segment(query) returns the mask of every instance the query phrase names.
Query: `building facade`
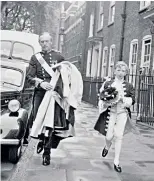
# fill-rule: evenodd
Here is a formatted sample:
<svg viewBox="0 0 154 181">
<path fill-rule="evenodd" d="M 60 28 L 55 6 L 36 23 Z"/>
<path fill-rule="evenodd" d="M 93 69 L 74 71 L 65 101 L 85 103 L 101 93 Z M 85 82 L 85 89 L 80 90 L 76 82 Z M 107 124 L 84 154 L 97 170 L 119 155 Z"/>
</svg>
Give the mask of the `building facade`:
<svg viewBox="0 0 154 181">
<path fill-rule="evenodd" d="M 151 29 L 153 17 L 153 8 L 154 2 L 146 1 L 116 1 L 74 1 L 73 3 L 69 3 L 65 2 L 62 9 L 62 24 L 60 25 L 61 29 L 61 45 L 60 51 L 62 51 L 66 59 L 67 60 L 75 63 L 80 69 L 82 73 L 85 77 L 102 78 L 106 76 L 113 76 L 113 71 L 115 63 L 122 60 L 128 64 L 130 70 L 130 74 L 138 74 L 140 70 L 144 68 L 146 73 L 153 70 L 153 45 Z"/>
<path fill-rule="evenodd" d="M 75 1 L 69 4 L 66 1 L 63 5 L 63 22 L 61 26 L 61 28 L 63 31 L 61 37 L 60 36 L 61 41 L 61 45 L 62 45 L 60 50 L 61 50 L 66 60 L 72 62 L 80 69 L 81 65 L 81 61 L 83 45 L 83 36 L 84 22 L 83 20 L 85 12 L 86 3 L 83 1 L 77 2 L 79 1 Z"/>
<path fill-rule="evenodd" d="M 83 3 L 80 3 L 76 1 L 65 8 L 65 14 L 63 36 L 63 53 L 66 59 L 76 64 L 82 74 L 84 83 L 83 100 L 98 106 L 98 97 L 99 89 L 102 84 L 103 78 L 107 76 L 112 77 L 114 73 L 114 68 L 117 61 L 125 61 L 129 67 L 129 76 L 125 77 L 134 85 L 136 93 L 136 104 L 133 109 L 136 110 L 137 114 L 142 113 L 142 119 L 148 115 L 150 119 L 154 120 L 153 109 L 154 111 L 154 36 L 154 1 L 87 1 Z"/>
<path fill-rule="evenodd" d="M 113 72 L 115 63 L 122 60 L 126 62 L 129 66 L 130 74 L 135 74 L 139 73 L 140 69 L 144 69 L 147 74 L 151 69 L 153 70 L 153 51 L 151 28 L 152 21 L 145 17 L 145 15 L 149 9 L 153 9 L 154 2 L 146 1 L 117 1 L 119 2 L 111 1 L 101 1 L 99 2 L 88 2 L 88 12 L 86 12 L 86 16 L 85 21 L 88 21 L 86 42 L 84 59 L 83 66 L 83 74 L 87 77 L 98 77 L 102 78 L 106 76 L 113 76 Z"/>
</svg>

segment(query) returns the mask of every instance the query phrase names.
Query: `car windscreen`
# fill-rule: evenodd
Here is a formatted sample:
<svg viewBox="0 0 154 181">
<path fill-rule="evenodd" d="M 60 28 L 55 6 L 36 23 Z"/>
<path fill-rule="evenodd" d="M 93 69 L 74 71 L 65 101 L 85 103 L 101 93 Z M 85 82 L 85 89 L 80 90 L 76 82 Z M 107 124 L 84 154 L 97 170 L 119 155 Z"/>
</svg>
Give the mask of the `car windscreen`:
<svg viewBox="0 0 154 181">
<path fill-rule="evenodd" d="M 30 61 L 31 57 L 34 53 L 34 50 L 32 46 L 22 43 L 18 42 L 15 42 L 13 46 L 12 58 L 15 58 L 25 60 Z"/>
<path fill-rule="evenodd" d="M 14 69 L 6 67 L 1 67 L 1 80 L 0 80 L 3 85 L 7 85 L 20 87 L 22 85 L 23 79 L 23 73 L 17 69 Z"/>
<path fill-rule="evenodd" d="M 1 53 L 0 51 L 1 56 L 8 57 L 10 56 L 10 54 L 12 43 L 11 41 L 1 41 L 1 47 L 0 45 L 1 49 Z"/>
</svg>

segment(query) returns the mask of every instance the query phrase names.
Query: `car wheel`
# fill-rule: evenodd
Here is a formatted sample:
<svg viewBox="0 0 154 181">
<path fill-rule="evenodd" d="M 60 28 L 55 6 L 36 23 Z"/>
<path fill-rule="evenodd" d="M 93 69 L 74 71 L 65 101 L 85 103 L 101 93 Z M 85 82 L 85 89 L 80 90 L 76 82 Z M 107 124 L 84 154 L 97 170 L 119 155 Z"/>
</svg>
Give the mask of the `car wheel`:
<svg viewBox="0 0 154 181">
<path fill-rule="evenodd" d="M 16 164 L 19 160 L 21 156 L 22 150 L 22 144 L 19 145 L 10 147 L 9 152 L 9 161 L 12 163 Z"/>
</svg>

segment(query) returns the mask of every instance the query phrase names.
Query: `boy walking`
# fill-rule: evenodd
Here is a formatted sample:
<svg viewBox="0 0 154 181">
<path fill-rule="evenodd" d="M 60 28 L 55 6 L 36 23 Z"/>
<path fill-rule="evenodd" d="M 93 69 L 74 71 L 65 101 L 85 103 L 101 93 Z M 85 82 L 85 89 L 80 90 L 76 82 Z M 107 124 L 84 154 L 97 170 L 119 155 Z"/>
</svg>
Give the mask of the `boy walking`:
<svg viewBox="0 0 154 181">
<path fill-rule="evenodd" d="M 105 136 L 105 140 L 106 144 L 102 152 L 102 156 L 104 157 L 107 155 L 110 148 L 111 147 L 113 138 L 115 138 L 115 150 L 114 165 L 114 169 L 118 172 L 122 172 L 122 169 L 119 162 L 123 136 L 127 123 L 130 123 L 130 119 L 131 115 L 130 108 L 135 102 L 135 95 L 133 86 L 128 81 L 127 83 L 124 79 L 128 71 L 128 68 L 125 62 L 121 61 L 120 61 L 116 64 L 114 73 L 116 77 L 112 80 L 105 81 L 101 89 L 99 107 L 101 107 L 101 111 L 98 119 L 94 128 L 94 129 L 98 131 Z M 131 124 L 128 124 L 130 127 L 131 129 Z"/>
</svg>

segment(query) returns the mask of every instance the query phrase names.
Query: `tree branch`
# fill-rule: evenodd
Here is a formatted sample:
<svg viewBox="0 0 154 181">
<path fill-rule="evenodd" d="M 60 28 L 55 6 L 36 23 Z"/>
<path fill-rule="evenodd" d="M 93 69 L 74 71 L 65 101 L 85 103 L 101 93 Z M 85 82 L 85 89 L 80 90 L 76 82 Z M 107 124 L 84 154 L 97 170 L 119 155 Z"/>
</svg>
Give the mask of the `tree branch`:
<svg viewBox="0 0 154 181">
<path fill-rule="evenodd" d="M 22 30 L 24 30 L 26 25 L 26 21 L 31 18 L 29 17 L 31 16 L 27 16 L 24 20 L 22 27 Z"/>
</svg>

